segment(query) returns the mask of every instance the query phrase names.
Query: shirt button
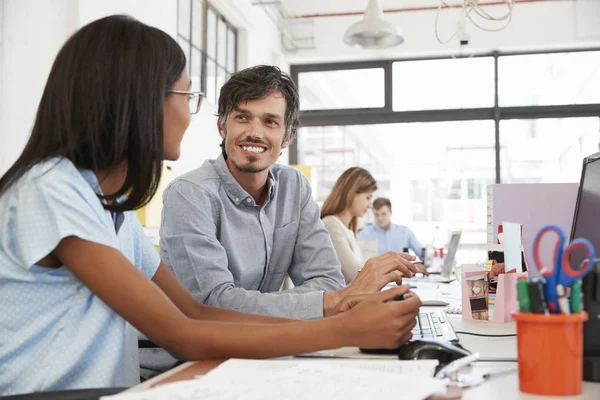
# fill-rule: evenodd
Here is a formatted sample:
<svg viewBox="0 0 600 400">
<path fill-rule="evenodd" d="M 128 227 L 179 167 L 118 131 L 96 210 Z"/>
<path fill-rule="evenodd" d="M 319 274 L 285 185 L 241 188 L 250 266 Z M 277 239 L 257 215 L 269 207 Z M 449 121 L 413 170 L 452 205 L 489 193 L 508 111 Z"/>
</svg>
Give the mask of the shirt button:
<svg viewBox="0 0 600 400">
<path fill-rule="evenodd" d="M 251 198 L 247 198 L 247 202 L 250 203 L 251 202 Z"/>
<path fill-rule="evenodd" d="M 236 203 L 239 202 L 239 198 L 236 197 L 235 200 Z"/>
</svg>

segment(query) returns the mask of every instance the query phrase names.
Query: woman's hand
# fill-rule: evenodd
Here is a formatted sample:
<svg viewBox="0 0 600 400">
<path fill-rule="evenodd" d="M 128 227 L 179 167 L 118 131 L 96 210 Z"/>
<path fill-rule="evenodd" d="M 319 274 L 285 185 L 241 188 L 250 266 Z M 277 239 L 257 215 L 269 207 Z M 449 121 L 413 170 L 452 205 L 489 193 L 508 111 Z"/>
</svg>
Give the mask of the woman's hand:
<svg viewBox="0 0 600 400">
<path fill-rule="evenodd" d="M 415 295 L 408 299 L 401 301 L 392 301 L 409 291 L 410 285 L 405 285 L 400 287 L 369 295 L 353 296 L 343 299 L 340 303 L 340 310 L 346 311 L 334 318 L 344 319 L 342 334 L 346 336 L 350 346 L 356 346 L 364 348 L 396 348 L 410 340 L 412 336 L 411 331 L 416 324 L 416 319 L 422 301 Z"/>
</svg>

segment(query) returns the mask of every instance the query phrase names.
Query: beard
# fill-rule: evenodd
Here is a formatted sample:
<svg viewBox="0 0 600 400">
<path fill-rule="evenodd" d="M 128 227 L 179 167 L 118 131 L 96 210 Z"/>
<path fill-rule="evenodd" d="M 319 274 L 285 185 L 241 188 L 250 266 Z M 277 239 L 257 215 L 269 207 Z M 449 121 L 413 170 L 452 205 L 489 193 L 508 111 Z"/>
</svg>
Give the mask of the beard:
<svg viewBox="0 0 600 400">
<path fill-rule="evenodd" d="M 269 165 L 253 165 L 254 161 L 255 162 L 259 160 L 255 157 L 249 156 L 247 159 L 248 164 L 244 165 L 241 165 L 232 157 L 229 158 L 234 167 L 241 172 L 250 173 L 259 173 L 269 168 Z"/>
<path fill-rule="evenodd" d="M 221 145 L 223 152 L 227 159 L 238 171 L 246 173 L 258 173 L 262 172 L 270 167 L 270 165 L 254 165 L 254 163 L 259 161 L 259 157 L 241 155 L 237 154 L 235 150 L 231 152 L 233 154 L 226 154 L 226 145 L 227 131 L 223 126 L 223 130 L 225 134 L 225 138 L 223 140 Z M 266 145 L 267 144 L 259 140 L 256 140 L 250 137 L 246 137 L 243 141 L 249 142 L 258 143 Z M 240 158 L 240 160 L 236 160 L 236 158 Z"/>
</svg>

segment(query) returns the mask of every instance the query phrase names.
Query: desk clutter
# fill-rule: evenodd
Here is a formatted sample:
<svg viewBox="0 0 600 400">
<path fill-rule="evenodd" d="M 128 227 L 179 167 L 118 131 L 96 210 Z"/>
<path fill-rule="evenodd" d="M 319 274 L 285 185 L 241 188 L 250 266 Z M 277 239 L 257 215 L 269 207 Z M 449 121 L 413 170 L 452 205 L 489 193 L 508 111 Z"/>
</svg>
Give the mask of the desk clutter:
<svg viewBox="0 0 600 400">
<path fill-rule="evenodd" d="M 123 393 L 114 396 L 102 397 L 103 400 L 202 400 L 212 399 L 231 400 L 235 399 L 258 400 L 279 400 L 283 399 L 300 400 L 310 400 L 319 399 L 340 400 L 370 398 L 396 400 L 400 398 L 408 400 L 422 400 L 437 392 L 446 389 L 444 380 L 432 378 L 438 362 L 433 360 L 412 361 L 352 360 L 330 360 L 323 362 L 304 360 L 250 360 L 232 359 L 225 362 L 199 379 L 190 380 L 168 384 L 142 392 Z"/>
<path fill-rule="evenodd" d="M 530 269 L 530 279 L 522 278 L 517 281 L 519 312 L 513 315 L 517 322 L 517 336 L 520 388 L 523 392 L 548 395 L 576 395 L 581 393 L 583 377 L 583 324 L 588 318 L 587 313 L 582 311 L 582 302 L 581 279 L 590 272 L 595 259 L 594 247 L 588 240 L 579 238 L 572 241 L 565 248 L 566 238 L 562 229 L 555 225 L 547 225 L 538 232 L 534 240 L 533 249 L 535 268 Z M 543 241 L 552 236 L 556 236 L 551 263 L 544 263 L 540 248 Z M 576 260 L 581 260 L 577 263 L 578 269 L 572 268 L 572 262 Z"/>
</svg>

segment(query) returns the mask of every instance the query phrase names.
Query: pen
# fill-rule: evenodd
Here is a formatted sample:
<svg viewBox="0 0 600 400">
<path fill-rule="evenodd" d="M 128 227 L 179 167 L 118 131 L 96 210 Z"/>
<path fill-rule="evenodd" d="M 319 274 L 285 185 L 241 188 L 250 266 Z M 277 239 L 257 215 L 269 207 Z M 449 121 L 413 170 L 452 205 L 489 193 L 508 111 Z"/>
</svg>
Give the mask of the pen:
<svg viewBox="0 0 600 400">
<path fill-rule="evenodd" d="M 522 278 L 517 280 L 517 291 L 519 307 L 519 311 L 522 312 L 531 313 L 532 311 L 529 290 L 529 283 L 526 278 Z"/>
<path fill-rule="evenodd" d="M 565 289 L 562 284 L 558 284 L 556 287 L 557 296 L 558 298 L 557 300 L 560 311 L 563 314 L 570 314 L 570 307 L 568 298 L 567 298 Z"/>
<path fill-rule="evenodd" d="M 576 280 L 571 287 L 570 296 L 570 309 L 571 313 L 577 313 L 581 312 L 582 290 L 582 285 L 581 280 Z"/>
<path fill-rule="evenodd" d="M 536 277 L 532 277 L 529 282 L 529 293 L 532 311 L 535 313 L 549 314 L 549 313 L 544 293 L 544 284 L 540 279 Z"/>
</svg>

